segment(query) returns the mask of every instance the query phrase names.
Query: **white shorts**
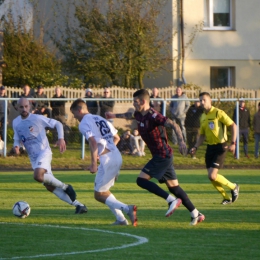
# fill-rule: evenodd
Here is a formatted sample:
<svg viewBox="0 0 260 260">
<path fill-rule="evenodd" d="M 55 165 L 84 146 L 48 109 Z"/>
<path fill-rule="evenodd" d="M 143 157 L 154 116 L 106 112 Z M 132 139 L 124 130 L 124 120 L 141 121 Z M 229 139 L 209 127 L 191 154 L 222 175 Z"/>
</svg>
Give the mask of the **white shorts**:
<svg viewBox="0 0 260 260">
<path fill-rule="evenodd" d="M 115 150 L 100 156 L 100 164 L 98 167 L 98 171 L 96 175 L 95 181 L 95 185 L 94 190 L 98 192 L 102 192 L 109 191 L 112 186 L 114 185 L 115 179 L 119 174 L 120 169 L 122 164 L 122 158 L 121 154 L 118 149 Z"/>
<path fill-rule="evenodd" d="M 52 174 L 51 168 L 52 154 L 41 154 L 43 155 L 39 155 L 36 160 L 32 160 L 31 158 L 31 164 L 34 171 L 37 168 L 42 168 L 46 170 L 47 171 L 46 174 Z"/>
</svg>

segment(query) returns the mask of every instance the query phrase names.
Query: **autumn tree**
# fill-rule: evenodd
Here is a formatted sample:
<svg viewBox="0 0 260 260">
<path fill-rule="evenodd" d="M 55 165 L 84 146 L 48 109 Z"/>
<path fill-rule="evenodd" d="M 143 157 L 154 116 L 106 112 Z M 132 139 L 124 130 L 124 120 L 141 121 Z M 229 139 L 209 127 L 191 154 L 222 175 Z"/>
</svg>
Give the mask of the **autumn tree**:
<svg viewBox="0 0 260 260">
<path fill-rule="evenodd" d="M 34 37 L 33 27 L 28 27 L 27 21 L 25 20 L 25 16 L 21 15 L 17 17 L 9 5 L 9 11 L 1 18 L 0 27 L 3 32 L 3 54 L 4 62 L 8 65 L 3 70 L 3 85 L 14 86 L 28 84 L 33 87 L 42 84 L 48 86 L 67 83 L 69 77 L 62 74 L 61 62 L 57 58 L 54 52 L 50 51 L 46 45 L 41 40 Z"/>
<path fill-rule="evenodd" d="M 166 2 L 165 0 L 111 0 L 106 2 L 98 0 L 87 0 L 75 1 L 73 0 L 61 6 L 60 1 L 56 1 L 56 5 L 55 9 L 57 14 L 56 25 L 50 34 L 56 45 L 63 55 L 67 65 L 67 71 L 74 75 L 83 75 L 86 82 L 110 83 L 127 87 L 132 87 L 137 81 L 140 89 L 144 87 L 143 77 L 149 73 L 153 73 L 164 68 L 171 58 L 169 47 L 173 36 L 170 29 L 164 23 L 163 8 Z M 63 17 L 59 16 L 62 12 Z M 73 15 L 71 10 L 74 10 Z"/>
</svg>

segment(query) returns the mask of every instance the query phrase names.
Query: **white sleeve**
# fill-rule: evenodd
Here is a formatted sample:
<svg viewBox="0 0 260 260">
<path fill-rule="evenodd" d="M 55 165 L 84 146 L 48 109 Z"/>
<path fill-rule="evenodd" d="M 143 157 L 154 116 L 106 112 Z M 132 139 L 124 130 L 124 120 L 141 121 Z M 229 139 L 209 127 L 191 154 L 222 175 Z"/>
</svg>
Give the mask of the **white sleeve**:
<svg viewBox="0 0 260 260">
<path fill-rule="evenodd" d="M 64 139 L 64 132 L 62 123 L 61 123 L 58 121 L 56 121 L 55 127 L 56 127 L 58 134 L 58 139 Z"/>
<path fill-rule="evenodd" d="M 117 134 L 118 132 L 118 131 L 113 125 L 111 122 L 107 121 L 107 125 L 108 124 L 110 129 L 113 136 Z"/>
<path fill-rule="evenodd" d="M 14 138 L 13 136 L 14 142 L 13 147 L 17 146 L 20 147 L 20 140 L 16 130 L 15 124 L 16 125 L 14 120 L 13 122 L 13 126 L 14 134 Z"/>
<path fill-rule="evenodd" d="M 38 116 L 42 119 L 42 120 L 44 123 L 45 127 L 56 128 L 56 129 L 58 133 L 58 139 L 64 139 L 64 131 L 62 123 L 54 119 L 51 119 L 41 115 Z"/>
</svg>

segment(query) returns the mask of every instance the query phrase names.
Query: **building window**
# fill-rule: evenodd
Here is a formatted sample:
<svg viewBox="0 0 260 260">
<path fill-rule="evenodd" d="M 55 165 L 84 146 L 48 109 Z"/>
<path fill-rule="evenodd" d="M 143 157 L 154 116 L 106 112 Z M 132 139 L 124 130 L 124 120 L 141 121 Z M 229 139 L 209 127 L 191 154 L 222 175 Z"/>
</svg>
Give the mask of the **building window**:
<svg viewBox="0 0 260 260">
<path fill-rule="evenodd" d="M 204 0 L 204 30 L 229 30 L 233 29 L 232 14 L 232 0 Z"/>
<path fill-rule="evenodd" d="M 211 67 L 210 70 L 210 85 L 211 89 L 229 87 L 235 87 L 235 67 Z"/>
</svg>

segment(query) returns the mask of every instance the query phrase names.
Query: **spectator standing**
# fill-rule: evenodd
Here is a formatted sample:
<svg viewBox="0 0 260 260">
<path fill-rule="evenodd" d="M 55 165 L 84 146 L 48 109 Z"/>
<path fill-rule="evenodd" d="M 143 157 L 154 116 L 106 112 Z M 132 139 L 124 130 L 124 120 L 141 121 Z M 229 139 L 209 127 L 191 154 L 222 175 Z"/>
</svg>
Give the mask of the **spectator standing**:
<svg viewBox="0 0 260 260">
<path fill-rule="evenodd" d="M 116 130 L 110 122 L 100 116 L 90 114 L 84 101 L 80 99 L 76 99 L 71 105 L 70 109 L 75 118 L 79 120 L 79 129 L 88 141 L 90 147 L 91 157 L 91 164 L 89 169 L 92 174 L 96 173 L 95 181 L 94 194 L 96 200 L 107 205 L 115 216 L 116 220 L 112 225 L 128 225 L 128 222 L 122 211 L 124 211 L 129 217 L 133 226 L 137 226 L 137 220 L 136 213 L 138 208 L 134 205 L 127 205 L 116 199 L 114 195 L 110 192 L 110 188 L 114 185 L 115 181 L 118 177 L 122 162 L 122 157 L 116 146 L 119 140 L 119 137 Z M 100 164 L 98 165 L 98 156 Z"/>
<path fill-rule="evenodd" d="M 49 102 L 46 100 L 43 99 L 47 99 L 47 95 L 45 94 L 44 93 L 44 87 L 41 85 L 40 84 L 37 88 L 37 91 L 34 96 L 36 98 L 41 98 L 44 100 L 36 100 L 35 102 L 36 106 L 36 110 L 33 112 L 36 114 L 40 114 L 45 116 L 49 118 L 51 117 L 51 112 L 49 108 Z"/>
<path fill-rule="evenodd" d="M 145 147 L 145 143 L 142 138 L 139 134 L 138 128 L 133 130 L 133 135 L 130 135 L 130 143 L 133 150 L 132 153 L 134 155 L 141 156 L 145 156 L 145 152 L 144 151 Z"/>
<path fill-rule="evenodd" d="M 100 115 L 105 118 L 106 111 L 107 112 L 113 112 L 114 107 L 115 105 L 115 101 L 113 100 L 103 100 L 99 102 L 100 110 Z M 104 94 L 103 99 L 109 98 L 113 98 L 111 96 L 111 92 L 110 88 L 104 88 Z M 112 124 L 113 122 L 113 120 L 111 119 L 107 120 L 110 121 Z"/>
<path fill-rule="evenodd" d="M 202 92 L 199 96 L 201 104 L 203 108 L 204 112 L 201 117 L 200 122 L 200 135 L 195 145 L 190 152 L 191 154 L 195 154 L 199 146 L 205 141 L 207 142 L 207 147 L 205 157 L 205 161 L 209 179 L 218 192 L 222 195 L 223 199 L 221 203 L 223 205 L 234 203 L 238 199 L 239 193 L 239 185 L 231 182 L 222 175 L 218 173 L 219 169 L 223 167 L 224 162 L 227 151 L 228 150 L 233 153 L 235 152 L 236 130 L 237 126 L 232 120 L 224 111 L 219 109 L 212 106 L 212 101 L 209 92 Z M 231 127 L 231 142 L 228 146 L 227 141 L 227 127 Z M 230 188 L 232 198 L 225 191 L 224 187 Z"/>
<path fill-rule="evenodd" d="M 163 114 L 163 101 L 151 100 L 150 101 L 150 107 L 154 108 L 157 111 L 162 114 Z M 158 88 L 153 88 L 152 91 L 152 96 L 151 94 L 150 99 L 156 99 L 154 98 L 160 99 L 161 97 L 159 96 L 159 92 Z"/>
<path fill-rule="evenodd" d="M 256 159 L 258 159 L 259 155 L 259 150 L 260 134 L 260 101 L 258 104 L 258 111 L 254 114 L 253 121 L 254 138 L 255 140 L 255 147 L 254 154 Z"/>
<path fill-rule="evenodd" d="M 200 118 L 203 112 L 203 108 L 200 105 L 200 101 L 198 100 L 199 101 L 195 101 L 189 108 L 186 114 L 185 123 L 187 137 L 188 151 L 190 151 L 194 146 L 199 136 L 200 122 Z M 193 159 L 197 159 L 195 155 L 191 155 Z"/>
<path fill-rule="evenodd" d="M 23 93 L 18 97 L 21 98 L 23 97 L 28 99 L 30 103 L 30 108 L 31 106 L 32 112 L 35 108 L 36 104 L 33 100 L 30 99 L 33 98 L 34 98 L 34 90 L 32 90 L 28 84 L 27 84 L 23 86 Z M 12 102 L 12 104 L 17 111 L 17 102 L 16 100 Z"/>
<path fill-rule="evenodd" d="M 88 110 L 91 114 L 95 114 L 96 115 L 98 111 L 98 102 L 95 100 L 91 101 L 93 100 L 87 100 L 86 102 L 88 109 Z M 91 89 L 87 88 L 85 94 L 85 98 L 89 98 L 87 99 L 93 98 L 93 93 Z"/>
<path fill-rule="evenodd" d="M 251 125 L 250 111 L 249 110 L 245 105 L 245 101 L 244 99 L 240 99 L 239 104 L 239 139 L 240 139 L 242 135 L 243 141 L 243 145 L 244 153 L 247 158 L 249 158 L 248 151 L 248 143 L 249 133 L 249 129 Z M 233 120 L 237 125 L 236 114 L 236 109 L 235 107 L 233 116 Z M 237 146 L 236 149 L 235 157 L 237 157 Z"/>
<path fill-rule="evenodd" d="M 64 130 L 64 138 L 66 143 L 68 143 L 69 131 L 69 129 L 66 124 L 65 109 L 65 105 L 66 101 L 59 100 L 55 101 L 51 100 L 50 104 L 52 108 L 52 118 L 61 122 L 63 126 Z M 58 86 L 56 89 L 55 87 L 55 95 L 51 98 L 57 98 L 61 99 L 66 98 L 64 95 L 63 96 L 61 90 Z M 58 139 L 57 133 L 56 131 L 52 131 L 53 133 L 53 140 L 55 144 Z"/>
<path fill-rule="evenodd" d="M 3 135 L 4 137 L 4 129 L 5 113 L 5 101 L 1 99 L 6 98 L 7 98 L 6 91 L 4 86 L 1 86 L 0 89 L 0 130 L 1 130 L 0 133 L 2 135 L 2 139 L 4 140 Z"/>
<path fill-rule="evenodd" d="M 50 102 L 52 110 L 52 118 L 53 118 L 59 121 L 64 124 L 65 124 L 65 105 L 66 101 L 58 100 L 56 101 L 52 101 Z M 64 95 L 63 96 L 61 90 L 58 86 L 56 89 L 55 87 L 55 93 L 53 97 L 51 98 L 57 98 L 61 99 L 66 98 Z"/>
<path fill-rule="evenodd" d="M 184 142 L 186 142 L 186 135 L 185 122 L 186 114 L 189 108 L 190 104 L 191 103 L 187 100 L 175 100 L 170 102 L 170 113 L 171 111 L 173 121 L 175 121 L 180 126 L 183 136 Z M 188 99 L 185 93 L 183 92 L 182 87 L 183 86 L 178 86 L 176 89 L 176 94 L 172 96 L 172 98 L 177 99 Z M 177 144 L 177 139 L 175 131 L 172 131 L 172 142 L 175 144 Z"/>
</svg>

